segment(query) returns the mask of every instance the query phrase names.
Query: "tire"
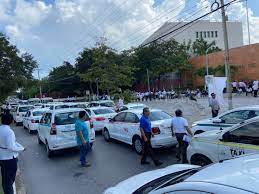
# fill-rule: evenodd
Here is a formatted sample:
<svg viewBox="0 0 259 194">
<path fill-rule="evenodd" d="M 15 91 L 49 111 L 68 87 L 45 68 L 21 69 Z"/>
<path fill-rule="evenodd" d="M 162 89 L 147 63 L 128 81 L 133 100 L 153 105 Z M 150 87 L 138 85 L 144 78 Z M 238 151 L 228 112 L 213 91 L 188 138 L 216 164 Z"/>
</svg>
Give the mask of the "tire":
<svg viewBox="0 0 259 194">
<path fill-rule="evenodd" d="M 195 132 L 194 135 L 197 135 L 203 133 L 205 131 L 199 130 Z"/>
<path fill-rule="evenodd" d="M 207 157 L 203 155 L 196 155 L 192 156 L 191 160 L 191 164 L 201 166 L 206 166 L 212 163 L 212 161 Z"/>
<path fill-rule="evenodd" d="M 104 136 L 105 141 L 109 142 L 110 140 L 110 136 L 109 132 L 107 128 L 104 128 L 103 136 Z"/>
<path fill-rule="evenodd" d="M 53 155 L 53 151 L 49 148 L 47 140 L 45 146 L 46 146 L 46 150 L 48 158 L 51 158 Z"/>
<path fill-rule="evenodd" d="M 43 143 L 41 140 L 39 136 L 39 133 L 37 136 L 39 146 L 40 145 L 44 144 Z"/>
<path fill-rule="evenodd" d="M 143 143 L 142 139 L 138 136 L 134 136 L 132 141 L 133 145 L 132 143 L 133 148 L 138 155 L 141 155 L 142 153 L 143 147 Z"/>
</svg>

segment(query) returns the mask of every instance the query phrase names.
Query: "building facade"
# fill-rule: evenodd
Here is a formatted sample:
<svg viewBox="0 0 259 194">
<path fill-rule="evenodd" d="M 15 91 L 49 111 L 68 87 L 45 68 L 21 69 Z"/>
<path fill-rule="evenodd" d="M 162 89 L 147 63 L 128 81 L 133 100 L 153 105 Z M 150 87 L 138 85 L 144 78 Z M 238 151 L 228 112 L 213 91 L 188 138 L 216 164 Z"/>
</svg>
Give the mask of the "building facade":
<svg viewBox="0 0 259 194">
<path fill-rule="evenodd" d="M 203 20 L 196 23 L 182 28 L 162 38 L 163 42 L 169 40 L 173 38 L 180 43 L 186 42 L 187 43 L 190 39 L 193 43 L 197 39 L 202 38 L 206 41 L 210 43 L 210 42 L 215 41 L 216 45 L 221 49 L 224 49 L 224 40 L 222 22 L 214 22 Z M 229 36 L 229 48 L 233 48 L 243 46 L 243 31 L 241 22 L 227 22 L 227 28 Z M 141 44 L 144 45 L 169 32 L 187 24 L 186 22 L 167 22 L 162 26 Z"/>
</svg>

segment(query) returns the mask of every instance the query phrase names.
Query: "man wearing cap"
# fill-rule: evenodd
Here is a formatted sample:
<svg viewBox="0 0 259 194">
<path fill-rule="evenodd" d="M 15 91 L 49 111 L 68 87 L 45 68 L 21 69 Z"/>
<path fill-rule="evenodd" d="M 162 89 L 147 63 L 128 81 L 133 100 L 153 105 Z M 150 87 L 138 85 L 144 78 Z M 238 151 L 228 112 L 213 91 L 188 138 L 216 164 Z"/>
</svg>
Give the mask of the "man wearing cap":
<svg viewBox="0 0 259 194">
<path fill-rule="evenodd" d="M 212 112 L 212 116 L 213 118 L 218 116 L 219 110 L 220 110 L 220 106 L 218 100 L 216 99 L 216 95 L 215 93 L 211 93 L 211 98 L 209 100 L 209 105 L 211 108 Z"/>
</svg>

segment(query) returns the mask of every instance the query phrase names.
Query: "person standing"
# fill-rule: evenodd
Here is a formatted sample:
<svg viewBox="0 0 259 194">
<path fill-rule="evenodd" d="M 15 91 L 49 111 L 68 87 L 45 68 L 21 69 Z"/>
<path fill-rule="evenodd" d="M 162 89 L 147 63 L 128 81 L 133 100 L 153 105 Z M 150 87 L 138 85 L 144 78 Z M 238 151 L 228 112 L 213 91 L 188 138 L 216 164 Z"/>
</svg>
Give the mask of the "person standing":
<svg viewBox="0 0 259 194">
<path fill-rule="evenodd" d="M 212 116 L 213 118 L 218 116 L 219 110 L 220 110 L 220 106 L 218 100 L 216 99 L 216 95 L 215 93 L 211 93 L 211 98 L 209 100 L 209 105 L 211 108 L 212 112 Z"/>
<path fill-rule="evenodd" d="M 2 124 L 0 127 L 0 162 L 2 181 L 2 187 L 5 194 L 13 194 L 14 192 L 13 188 L 13 184 L 15 180 L 17 169 L 17 165 L 18 159 L 17 161 L 18 154 L 19 152 L 24 151 L 24 147 L 22 146 L 18 143 L 16 141 L 15 135 L 13 131 L 10 127 L 11 123 L 13 122 L 13 118 L 12 115 L 8 114 L 3 114 L 2 117 Z"/>
<path fill-rule="evenodd" d="M 253 86 L 252 89 L 253 87 L 254 97 L 257 97 L 258 93 L 258 87 L 259 83 L 256 79 L 253 83 Z"/>
<path fill-rule="evenodd" d="M 143 144 L 143 149 L 142 153 L 141 162 L 142 165 L 147 164 L 149 164 L 150 163 L 146 161 L 148 154 L 152 159 L 153 161 L 156 166 L 159 166 L 163 164 L 161 161 L 157 160 L 153 151 L 151 144 L 151 137 L 153 136 L 151 126 L 151 122 L 149 118 L 150 114 L 150 111 L 147 107 L 143 109 L 143 114 L 140 120 L 140 128 Z"/>
<path fill-rule="evenodd" d="M 80 158 L 81 166 L 83 167 L 87 167 L 91 166 L 90 163 L 86 162 L 86 157 L 90 149 L 90 145 L 89 130 L 87 124 L 85 123 L 86 119 L 86 112 L 84 111 L 80 111 L 79 114 L 79 118 L 76 122 L 75 124 L 75 128 L 77 136 L 77 144 L 79 145 L 80 149 Z"/>
<path fill-rule="evenodd" d="M 172 136 L 175 136 L 178 142 L 178 151 L 176 156 L 180 162 L 182 156 L 182 163 L 188 163 L 186 152 L 187 151 L 188 143 L 184 138 L 186 136 L 189 134 L 189 135 L 193 136 L 193 134 L 189 127 L 188 128 L 188 123 L 186 119 L 184 117 L 183 119 L 183 114 L 181 110 L 179 109 L 175 111 L 176 118 L 175 116 L 172 120 L 171 126 L 172 132 Z"/>
</svg>

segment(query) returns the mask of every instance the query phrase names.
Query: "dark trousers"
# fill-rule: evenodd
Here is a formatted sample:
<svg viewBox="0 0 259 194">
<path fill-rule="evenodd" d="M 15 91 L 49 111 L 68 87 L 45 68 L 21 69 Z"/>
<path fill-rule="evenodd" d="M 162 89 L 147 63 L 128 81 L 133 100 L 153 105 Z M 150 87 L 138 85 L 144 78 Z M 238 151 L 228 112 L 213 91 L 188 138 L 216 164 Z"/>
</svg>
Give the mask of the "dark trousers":
<svg viewBox="0 0 259 194">
<path fill-rule="evenodd" d="M 4 193 L 5 194 L 13 194 L 14 192 L 13 188 L 13 184 L 15 180 L 17 169 L 17 160 L 15 157 L 14 159 L 8 160 L 0 160 L 1 171 L 2 181 L 2 186 Z"/>
<path fill-rule="evenodd" d="M 158 162 L 157 161 L 156 157 L 155 156 L 154 152 L 151 145 L 151 133 L 145 133 L 146 136 L 148 140 L 146 143 L 144 140 L 144 138 L 142 138 L 143 144 L 143 148 L 141 162 L 145 162 L 147 158 L 147 156 L 150 156 L 154 163 Z"/>
<path fill-rule="evenodd" d="M 219 110 L 212 110 L 212 117 L 214 118 L 218 116 Z"/>
<path fill-rule="evenodd" d="M 254 90 L 254 97 L 257 97 L 258 91 L 259 90 Z"/>
<path fill-rule="evenodd" d="M 176 134 L 176 138 L 178 142 L 178 146 L 177 155 L 178 158 L 182 157 L 182 163 L 188 163 L 187 156 L 187 151 L 188 143 L 184 141 L 183 140 L 184 135 L 187 135 L 183 133 L 176 133 L 175 136 Z"/>
<path fill-rule="evenodd" d="M 85 165 L 86 163 L 86 157 L 90 149 L 90 144 L 88 143 L 84 145 L 81 145 L 80 148 L 80 159 L 81 165 Z"/>
</svg>

